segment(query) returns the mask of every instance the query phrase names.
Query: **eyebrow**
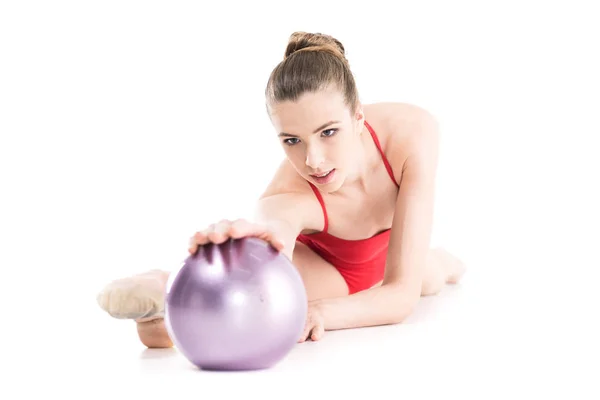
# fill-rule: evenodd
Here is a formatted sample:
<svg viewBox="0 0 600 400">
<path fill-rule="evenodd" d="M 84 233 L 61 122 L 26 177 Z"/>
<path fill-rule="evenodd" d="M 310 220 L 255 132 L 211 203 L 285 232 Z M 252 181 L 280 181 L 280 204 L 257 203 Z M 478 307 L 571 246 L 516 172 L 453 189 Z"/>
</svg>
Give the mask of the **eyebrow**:
<svg viewBox="0 0 600 400">
<path fill-rule="evenodd" d="M 334 121 L 330 121 L 322 125 L 313 131 L 313 133 L 316 133 L 322 130 L 330 125 L 341 122 L 339 121 L 338 121 L 332 120 Z M 296 137 L 298 136 L 290 134 L 288 133 L 282 132 L 277 135 L 280 137 Z"/>
</svg>

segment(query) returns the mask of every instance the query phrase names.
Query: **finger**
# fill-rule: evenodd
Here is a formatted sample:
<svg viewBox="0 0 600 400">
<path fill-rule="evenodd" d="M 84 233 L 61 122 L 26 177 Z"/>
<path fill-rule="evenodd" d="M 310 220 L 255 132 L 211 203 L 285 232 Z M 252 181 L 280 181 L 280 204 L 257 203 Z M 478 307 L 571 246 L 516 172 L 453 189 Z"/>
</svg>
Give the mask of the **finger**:
<svg viewBox="0 0 600 400">
<path fill-rule="evenodd" d="M 208 242 L 208 234 L 210 231 L 209 227 L 205 229 L 196 233 L 192 238 L 192 243 L 196 245 L 204 244 Z"/>
<path fill-rule="evenodd" d="M 212 225 L 205 229 L 196 233 L 191 239 L 191 244 L 196 246 L 205 244 L 209 242 L 208 235 L 212 230 Z"/>
<path fill-rule="evenodd" d="M 276 250 L 281 251 L 283 250 L 285 246 L 285 242 L 280 238 L 271 233 L 267 240 Z"/>
<path fill-rule="evenodd" d="M 220 244 L 227 240 L 229 236 L 228 232 L 231 224 L 231 222 L 227 220 L 222 220 L 216 224 L 215 224 L 214 228 L 208 235 L 208 239 L 212 242 L 216 244 Z"/>
<path fill-rule="evenodd" d="M 207 240 L 206 230 L 202 232 L 196 232 L 190 239 L 188 245 L 188 251 L 190 254 L 194 254 L 197 250 L 199 245 L 204 244 Z"/>
<path fill-rule="evenodd" d="M 197 232 L 190 238 L 188 251 L 192 254 L 196 252 L 199 246 L 204 245 L 210 242 L 209 235 L 215 228 L 215 224 L 211 224 L 203 230 Z"/>
<path fill-rule="evenodd" d="M 233 222 L 230 228 L 230 233 L 231 237 L 238 238 L 249 236 L 254 236 L 266 241 L 276 249 L 280 251 L 284 248 L 284 242 L 280 238 L 276 237 L 274 233 L 264 225 L 249 222 L 243 219 L 240 219 Z"/>
<path fill-rule="evenodd" d="M 307 323 L 305 326 L 305 327 L 301 336 L 298 341 L 299 343 L 304 342 L 305 342 L 308 337 L 313 326 L 311 323 Z"/>
<path fill-rule="evenodd" d="M 248 235 L 251 230 L 251 224 L 247 221 L 243 219 L 239 219 L 234 221 L 233 221 L 229 229 L 229 233 L 232 238 L 240 238 Z"/>
<path fill-rule="evenodd" d="M 312 330 L 311 336 L 311 340 L 316 341 L 320 340 L 323 337 L 324 333 L 324 328 L 322 324 L 317 324 Z"/>
</svg>

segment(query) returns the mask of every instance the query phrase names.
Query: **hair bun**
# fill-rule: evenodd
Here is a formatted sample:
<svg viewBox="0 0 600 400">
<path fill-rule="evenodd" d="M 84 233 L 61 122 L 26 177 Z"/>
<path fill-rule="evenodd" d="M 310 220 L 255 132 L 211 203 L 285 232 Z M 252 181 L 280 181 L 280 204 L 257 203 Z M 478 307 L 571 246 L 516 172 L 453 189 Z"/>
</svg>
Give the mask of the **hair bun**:
<svg viewBox="0 0 600 400">
<path fill-rule="evenodd" d="M 324 51 L 329 52 L 345 60 L 345 50 L 341 42 L 329 35 L 318 33 L 310 33 L 299 31 L 291 34 L 285 52 L 284 59 L 299 51 Z"/>
<path fill-rule="evenodd" d="M 348 61 L 346 57 L 344 47 L 340 41 L 326 34 L 297 31 L 290 35 L 284 57 L 271 72 L 265 90 L 266 102 L 270 113 L 273 105 L 286 101 L 296 101 L 305 93 L 313 93 L 328 88 L 334 88 L 343 95 L 345 104 L 353 113 L 360 105 L 356 83 Z"/>
</svg>

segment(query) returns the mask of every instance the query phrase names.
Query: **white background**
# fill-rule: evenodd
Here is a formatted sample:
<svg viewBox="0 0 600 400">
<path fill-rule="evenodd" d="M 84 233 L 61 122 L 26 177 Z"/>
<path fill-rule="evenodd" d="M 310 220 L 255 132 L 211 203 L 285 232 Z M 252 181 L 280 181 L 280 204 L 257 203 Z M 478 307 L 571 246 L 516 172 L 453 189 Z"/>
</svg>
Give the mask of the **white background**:
<svg viewBox="0 0 600 400">
<path fill-rule="evenodd" d="M 434 394 L 460 397 L 477 394 L 546 392 L 592 398 L 592 377 L 598 378 L 598 252 L 600 213 L 598 144 L 600 99 L 599 16 L 593 1 L 413 2 L 236 2 L 215 2 L 102 1 L 4 1 L 0 6 L 0 260 L 4 319 L 1 328 L 3 375 L 19 394 L 76 392 L 89 397 L 206 398 L 211 389 L 224 396 L 236 393 L 264 398 L 313 397 L 367 393 L 410 398 Z M 433 241 L 465 259 L 469 269 L 462 284 L 426 301 L 405 326 L 328 333 L 323 342 L 302 344 L 277 369 L 253 374 L 194 374 L 178 354 L 143 351 L 131 323 L 106 317 L 95 303 L 95 294 L 110 280 L 152 268 L 171 269 L 184 259 L 189 236 L 210 222 L 247 215 L 283 155 L 265 111 L 263 93 L 270 70 L 281 60 L 289 35 L 296 30 L 331 34 L 343 42 L 364 102 L 395 101 L 418 104 L 436 114 L 442 126 L 442 143 Z"/>
</svg>

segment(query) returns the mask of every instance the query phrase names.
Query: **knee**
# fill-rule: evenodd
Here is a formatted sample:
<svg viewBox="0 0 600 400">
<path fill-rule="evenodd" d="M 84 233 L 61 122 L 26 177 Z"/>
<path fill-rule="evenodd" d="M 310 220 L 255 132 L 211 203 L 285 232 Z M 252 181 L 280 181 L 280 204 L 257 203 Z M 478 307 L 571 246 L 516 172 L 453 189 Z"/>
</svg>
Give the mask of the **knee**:
<svg viewBox="0 0 600 400">
<path fill-rule="evenodd" d="M 421 296 L 425 296 L 436 295 L 441 291 L 445 284 L 443 277 L 439 274 L 432 274 L 424 278 L 422 285 Z"/>
</svg>

